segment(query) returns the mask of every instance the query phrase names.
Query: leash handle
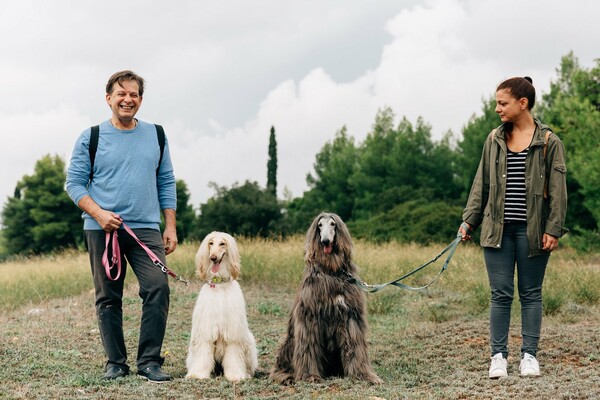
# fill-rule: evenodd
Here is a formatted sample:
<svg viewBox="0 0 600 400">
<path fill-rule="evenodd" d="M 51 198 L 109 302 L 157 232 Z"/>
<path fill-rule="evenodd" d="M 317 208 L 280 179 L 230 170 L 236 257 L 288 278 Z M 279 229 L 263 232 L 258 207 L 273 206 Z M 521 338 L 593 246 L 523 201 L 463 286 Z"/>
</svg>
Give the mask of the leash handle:
<svg viewBox="0 0 600 400">
<path fill-rule="evenodd" d="M 111 233 L 107 232 L 106 237 L 105 251 L 102 260 L 108 279 L 115 281 L 121 276 L 121 262 L 120 249 L 117 238 L 118 236 L 117 230 L 115 230 Z M 155 266 L 159 267 L 161 271 L 175 279 L 180 281 L 187 285 L 189 282 L 179 276 L 172 271 L 159 259 L 157 255 L 148 248 L 135 234 L 132 229 L 123 222 L 121 223 L 124 229 L 142 248 L 144 250 Z M 108 252 L 109 242 L 112 238 L 112 266 L 108 259 Z M 117 277 L 112 278 L 110 271 L 116 264 L 117 268 Z"/>
<path fill-rule="evenodd" d="M 460 226 L 465 232 L 467 235 L 471 235 L 472 231 L 468 226 L 466 223 L 467 222 L 462 222 Z"/>
<path fill-rule="evenodd" d="M 102 259 L 102 263 L 104 267 L 106 275 L 109 280 L 115 281 L 119 279 L 122 270 L 121 263 L 120 250 L 117 237 L 119 237 L 115 229 L 112 234 L 106 231 L 105 240 L 105 248 Z M 110 261 L 108 255 L 111 238 L 112 240 L 112 255 Z M 113 279 L 111 271 L 115 266 L 117 273 Z"/>
</svg>

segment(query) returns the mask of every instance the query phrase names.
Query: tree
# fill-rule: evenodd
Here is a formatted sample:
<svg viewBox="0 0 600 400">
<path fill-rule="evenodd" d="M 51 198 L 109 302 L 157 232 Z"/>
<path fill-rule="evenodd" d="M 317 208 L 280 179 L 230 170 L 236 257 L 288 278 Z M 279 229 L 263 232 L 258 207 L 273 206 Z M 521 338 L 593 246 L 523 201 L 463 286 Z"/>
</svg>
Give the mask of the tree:
<svg viewBox="0 0 600 400">
<path fill-rule="evenodd" d="M 480 161 L 483 147 L 485 141 L 489 136 L 490 132 L 501 124 L 499 117 L 495 111 L 496 103 L 494 95 L 490 97 L 482 102 L 482 115 L 477 116 L 473 115 L 463 129 L 462 135 L 463 137 L 457 146 L 457 166 L 456 170 L 458 182 L 462 190 L 461 201 L 465 204 Z"/>
<path fill-rule="evenodd" d="M 267 191 L 277 198 L 277 145 L 275 135 L 275 129 L 273 125 L 270 132 L 269 145 L 268 153 L 269 157 L 267 165 Z"/>
<path fill-rule="evenodd" d="M 360 156 L 356 170 L 350 181 L 356 192 L 356 199 L 354 216 L 361 218 L 368 218 L 391 209 L 397 205 L 409 200 L 422 199 L 429 201 L 436 200 L 455 201 L 458 196 L 459 190 L 454 174 L 455 154 L 450 145 L 451 133 L 447 134 L 441 142 L 435 144 L 431 139 L 431 127 L 420 117 L 414 127 L 405 117 L 400 122 L 396 130 L 392 128 L 393 112 L 388 107 L 378 114 L 372 131 L 367 137 L 359 152 Z"/>
<path fill-rule="evenodd" d="M 31 228 L 35 223 L 29 214 L 24 201 L 21 197 L 23 183 L 19 182 L 16 187 L 13 197 L 9 197 L 7 202 L 4 206 L 2 213 L 3 228 L 2 233 L 7 254 L 17 254 L 26 252 L 33 240 Z"/>
<path fill-rule="evenodd" d="M 266 237 L 279 235 L 278 224 L 281 218 L 280 208 L 276 200 L 269 191 L 260 188 L 258 183 L 246 181 L 243 185 L 234 184 L 231 188 L 217 186 L 214 182 L 210 184 L 217 193 L 205 203 L 200 205 L 200 214 L 195 235 L 200 238 L 215 230 L 224 231 L 228 233 L 253 237 L 257 236 Z"/>
<path fill-rule="evenodd" d="M 569 203 L 567 219 L 567 225 L 580 230 L 600 229 L 600 166 L 596 160 L 600 159 L 600 138 L 597 134 L 600 130 L 600 60 L 596 60 L 596 66 L 590 70 L 583 70 L 573 52 L 562 58 L 557 80 L 552 82 L 550 93 L 543 96 L 543 101 L 540 107 L 543 121 L 551 127 L 564 143 L 567 157 L 567 182 L 569 194 Z"/>
<path fill-rule="evenodd" d="M 177 203 L 176 218 L 176 224 L 178 241 L 183 242 L 189 238 L 190 234 L 193 230 L 194 224 L 195 226 L 196 215 L 193 208 L 189 203 L 190 199 L 190 195 L 186 183 L 182 180 L 177 180 L 176 183 Z"/>
<path fill-rule="evenodd" d="M 345 222 L 351 219 L 354 206 L 354 190 L 350 183 L 350 179 L 354 172 L 357 165 L 357 151 L 353 138 L 348 136 L 346 127 L 342 127 L 335 135 L 334 140 L 326 143 L 316 156 L 315 164 L 313 164 L 314 172 L 307 174 L 306 181 L 310 189 L 304 193 L 302 197 L 289 201 L 285 208 L 285 218 L 284 223 L 290 232 L 299 232 L 304 231 L 308 228 L 308 224 L 320 211 L 336 212 Z"/>
<path fill-rule="evenodd" d="M 81 212 L 73 203 L 64 190 L 64 184 L 66 177 L 64 161 L 60 157 L 47 155 L 36 162 L 33 175 L 25 177 L 17 183 L 14 196 L 9 198 L 2 211 L 2 219 L 4 227 L 3 233 L 7 250 L 12 254 L 38 254 L 82 244 L 81 225 Z"/>
<path fill-rule="evenodd" d="M 319 199 L 314 201 L 316 208 L 329 210 L 338 214 L 344 221 L 351 218 L 354 205 L 354 190 L 350 183 L 350 179 L 357 167 L 357 151 L 353 138 L 348 136 L 346 126 L 337 132 L 332 142 L 327 142 L 316 156 L 316 160 L 314 164 L 314 175 L 308 174 L 306 180 L 311 190 Z"/>
<path fill-rule="evenodd" d="M 354 173 L 350 179 L 351 185 L 355 188 L 356 194 L 355 205 L 357 210 L 355 216 L 361 218 L 372 216 L 373 211 L 378 211 L 377 208 L 380 203 L 378 195 L 385 191 L 389 188 L 387 182 L 389 175 L 388 165 L 389 155 L 394 143 L 394 136 L 393 125 L 394 113 L 389 107 L 378 112 L 375 119 L 371 133 L 369 133 L 365 141 L 361 146 L 360 157 Z"/>
</svg>

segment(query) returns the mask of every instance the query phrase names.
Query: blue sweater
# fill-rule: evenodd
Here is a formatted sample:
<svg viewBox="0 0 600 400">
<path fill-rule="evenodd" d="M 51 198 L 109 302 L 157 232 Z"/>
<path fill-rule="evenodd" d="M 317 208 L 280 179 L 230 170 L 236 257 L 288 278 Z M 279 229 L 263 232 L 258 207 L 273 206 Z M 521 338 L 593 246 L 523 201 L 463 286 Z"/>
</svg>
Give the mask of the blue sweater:
<svg viewBox="0 0 600 400">
<path fill-rule="evenodd" d="M 158 175 L 156 173 L 160 156 L 160 152 L 155 125 L 140 120 L 133 130 L 117 130 L 108 120 L 100 124 L 100 132 L 94 167 L 93 179 L 88 186 L 91 164 L 89 153 L 91 127 L 82 132 L 75 144 L 67 173 L 66 186 L 67 193 L 76 204 L 87 194 L 103 209 L 114 212 L 122 217 L 125 223 L 132 228 L 146 228 L 159 229 L 161 209 L 176 209 L 176 184 L 167 139 Z M 88 214 L 84 212 L 82 216 L 84 220 L 84 230 L 101 230 L 100 225 Z"/>
</svg>

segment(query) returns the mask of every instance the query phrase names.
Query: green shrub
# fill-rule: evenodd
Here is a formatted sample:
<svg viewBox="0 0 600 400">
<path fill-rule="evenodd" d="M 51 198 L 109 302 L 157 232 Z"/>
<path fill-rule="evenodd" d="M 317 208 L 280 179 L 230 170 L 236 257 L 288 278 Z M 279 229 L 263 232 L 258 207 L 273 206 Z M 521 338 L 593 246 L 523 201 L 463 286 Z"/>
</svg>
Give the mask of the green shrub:
<svg viewBox="0 0 600 400">
<path fill-rule="evenodd" d="M 543 295 L 543 309 L 544 315 L 554 315 L 558 314 L 565 303 L 566 300 L 564 292 L 557 290 L 544 290 Z"/>
<path fill-rule="evenodd" d="M 402 312 L 404 308 L 402 302 L 403 293 L 389 286 L 389 289 L 385 289 L 381 292 L 377 293 L 369 294 L 367 305 L 368 313 L 374 315 L 383 315 L 398 314 Z"/>
<path fill-rule="evenodd" d="M 468 292 L 468 303 L 470 306 L 472 313 L 476 315 L 489 310 L 491 298 L 489 285 L 482 283 L 478 282 L 473 285 Z"/>
<path fill-rule="evenodd" d="M 391 210 L 368 219 L 348 222 L 348 226 L 355 237 L 362 238 L 377 242 L 382 242 L 393 240 L 403 243 L 414 242 L 422 244 L 439 243 L 447 243 L 455 237 L 459 225 L 462 212 L 462 206 L 456 206 L 440 201 L 431 202 L 425 199 L 409 201 L 398 205 Z"/>
</svg>

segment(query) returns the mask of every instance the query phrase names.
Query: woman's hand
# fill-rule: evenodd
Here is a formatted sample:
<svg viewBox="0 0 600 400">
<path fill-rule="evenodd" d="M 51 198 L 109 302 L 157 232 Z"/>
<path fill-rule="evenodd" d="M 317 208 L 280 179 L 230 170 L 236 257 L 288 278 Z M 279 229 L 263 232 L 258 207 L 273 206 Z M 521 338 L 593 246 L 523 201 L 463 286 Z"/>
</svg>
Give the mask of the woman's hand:
<svg viewBox="0 0 600 400">
<path fill-rule="evenodd" d="M 468 223 L 464 222 L 460 225 L 458 232 L 460 232 L 462 237 L 462 241 L 471 240 L 471 227 Z"/>
<path fill-rule="evenodd" d="M 549 234 L 545 233 L 543 234 L 542 243 L 542 250 L 546 251 L 551 252 L 558 247 L 558 238 Z"/>
</svg>

